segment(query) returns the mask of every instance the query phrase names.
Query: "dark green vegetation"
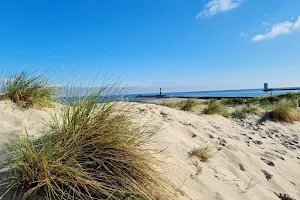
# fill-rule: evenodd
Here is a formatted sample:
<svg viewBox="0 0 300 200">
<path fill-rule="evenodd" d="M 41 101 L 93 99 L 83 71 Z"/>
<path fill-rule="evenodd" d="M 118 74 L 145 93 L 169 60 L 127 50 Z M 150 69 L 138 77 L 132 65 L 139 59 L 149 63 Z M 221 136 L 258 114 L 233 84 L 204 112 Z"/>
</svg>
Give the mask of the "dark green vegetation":
<svg viewBox="0 0 300 200">
<path fill-rule="evenodd" d="M 162 177 L 155 167 L 158 163 L 151 153 L 151 150 L 144 148 L 146 144 L 156 132 L 146 127 L 142 127 L 132 122 L 132 117 L 128 113 L 128 108 L 122 104 L 115 102 L 106 102 L 98 105 L 98 101 L 102 94 L 103 90 L 97 91 L 92 89 L 84 98 L 76 99 L 67 106 L 61 107 L 48 125 L 47 132 L 40 139 L 35 139 L 25 136 L 8 144 L 5 154 L 0 157 L 1 171 L 6 173 L 1 181 L 2 187 L 6 187 L 8 192 L 14 192 L 13 199 L 35 199 L 39 196 L 49 199 L 61 199 L 65 200 L 74 199 L 90 200 L 105 199 L 123 200 L 127 199 L 144 200 L 154 200 L 159 199 L 164 200 L 173 199 L 171 187 Z"/>
<path fill-rule="evenodd" d="M 33 107 L 37 108 L 50 107 L 53 105 L 54 98 L 56 90 L 54 87 L 49 86 L 49 81 L 45 74 L 39 74 L 35 72 L 31 73 L 25 71 L 21 71 L 23 72 L 17 73 L 17 72 L 9 75 L 5 78 L 3 78 L 2 85 L 1 89 L 6 99 L 9 99 L 15 103 L 18 107 L 23 108 Z"/>
<path fill-rule="evenodd" d="M 212 100 L 210 100 L 209 102 L 208 100 L 207 107 L 203 109 L 202 113 L 205 114 L 209 114 L 209 115 L 213 114 L 217 114 L 221 115 L 225 117 L 229 116 L 229 113 L 227 107 L 223 105 L 220 101 Z"/>
</svg>

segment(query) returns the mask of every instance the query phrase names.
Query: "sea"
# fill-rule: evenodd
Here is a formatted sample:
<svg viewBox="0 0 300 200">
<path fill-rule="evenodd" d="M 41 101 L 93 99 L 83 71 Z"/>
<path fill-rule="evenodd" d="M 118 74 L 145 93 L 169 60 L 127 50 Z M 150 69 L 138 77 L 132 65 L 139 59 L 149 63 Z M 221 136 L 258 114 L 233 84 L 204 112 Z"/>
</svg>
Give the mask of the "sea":
<svg viewBox="0 0 300 200">
<path fill-rule="evenodd" d="M 225 97 L 223 98 L 230 97 L 264 97 L 290 93 L 295 93 L 300 92 L 300 90 L 287 90 L 268 92 L 264 92 L 263 89 L 241 89 L 237 90 L 222 90 L 202 91 L 181 92 L 162 93 L 165 95 L 169 97 L 175 97 L 173 98 L 180 97 L 185 97 L 189 98 L 193 97 L 197 98 L 202 97 Z M 158 93 L 151 93 L 147 94 L 130 94 L 124 96 L 124 100 L 125 99 L 129 101 L 140 101 L 142 98 L 139 96 L 142 95 L 144 99 L 145 98 L 152 98 L 160 94 Z"/>
</svg>

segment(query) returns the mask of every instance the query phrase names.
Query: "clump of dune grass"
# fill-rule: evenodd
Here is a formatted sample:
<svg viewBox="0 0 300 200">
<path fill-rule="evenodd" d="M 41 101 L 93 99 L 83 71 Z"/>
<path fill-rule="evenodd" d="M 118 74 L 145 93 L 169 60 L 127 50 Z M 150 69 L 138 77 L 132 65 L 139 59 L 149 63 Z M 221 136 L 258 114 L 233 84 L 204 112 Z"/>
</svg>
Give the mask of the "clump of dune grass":
<svg viewBox="0 0 300 200">
<path fill-rule="evenodd" d="M 185 101 L 181 108 L 182 110 L 187 111 L 193 111 L 198 104 L 199 106 L 199 102 L 193 99 L 189 99 Z"/>
<path fill-rule="evenodd" d="M 170 101 L 170 100 L 162 102 L 161 105 L 164 106 L 172 108 L 178 108 L 185 111 L 193 111 L 198 104 L 199 106 L 199 102 L 197 100 L 193 99 L 187 99 L 189 100 L 185 100 L 177 101 L 179 100 L 175 101 L 177 100 Z"/>
<path fill-rule="evenodd" d="M 270 119 L 274 121 L 292 123 L 296 121 L 300 121 L 300 113 L 296 109 L 294 106 L 294 102 L 286 100 L 283 100 L 273 105 L 269 106 L 267 114 L 270 118 Z"/>
<path fill-rule="evenodd" d="M 213 159 L 214 153 L 213 148 L 208 145 L 207 146 L 198 148 L 194 148 L 193 150 L 189 152 L 189 156 L 191 157 L 194 156 L 200 159 L 201 162 L 208 162 L 212 157 Z"/>
<path fill-rule="evenodd" d="M 218 101 L 214 100 L 210 100 L 209 102 L 208 100 L 207 107 L 203 109 L 202 113 L 205 114 L 210 114 L 208 115 L 214 114 L 218 114 L 228 118 L 229 114 L 227 107 L 222 104 Z"/>
<path fill-rule="evenodd" d="M 169 185 L 156 169 L 157 163 L 150 150 L 145 146 L 151 139 L 155 131 L 138 125 L 131 120 L 132 116 L 127 113 L 128 108 L 122 104 L 110 101 L 113 96 L 109 95 L 109 102 L 103 96 L 103 91 L 90 90 L 86 96 L 79 98 L 75 98 L 66 106 L 61 107 L 48 125 L 49 130 L 40 138 L 35 140 L 27 136 L 8 144 L 7 153 L 1 157 L 2 169 L 6 168 L 6 179 L 2 180 L 1 185 L 7 188 L 7 192 L 14 192 L 13 199 L 35 199 L 39 196 L 49 199 L 61 199 L 65 200 L 74 199 L 90 200 L 103 199 L 110 199 L 121 200 L 126 199 L 153 200 L 160 199 L 165 200 L 174 198 Z M 98 104 L 100 98 L 104 103 Z"/>
<path fill-rule="evenodd" d="M 232 117 L 236 118 L 243 119 L 247 117 L 247 115 L 251 114 L 254 115 L 258 115 L 260 112 L 260 108 L 258 106 L 252 105 L 245 105 L 235 108 L 235 110 L 231 113 Z"/>
<path fill-rule="evenodd" d="M 35 72 L 31 73 L 26 71 L 23 71 L 18 73 L 18 72 L 10 74 L 2 82 L 2 90 L 4 94 L 4 98 L 8 99 L 15 103 L 18 107 L 23 108 L 34 107 L 38 108 L 47 107 L 52 107 L 56 90 L 54 87 L 49 86 L 49 80 L 45 74 L 39 74 Z"/>
<path fill-rule="evenodd" d="M 171 108 L 182 108 L 182 107 L 185 103 L 185 101 L 184 100 L 180 101 L 176 100 L 168 100 L 164 101 L 160 104 L 163 106 Z"/>
</svg>

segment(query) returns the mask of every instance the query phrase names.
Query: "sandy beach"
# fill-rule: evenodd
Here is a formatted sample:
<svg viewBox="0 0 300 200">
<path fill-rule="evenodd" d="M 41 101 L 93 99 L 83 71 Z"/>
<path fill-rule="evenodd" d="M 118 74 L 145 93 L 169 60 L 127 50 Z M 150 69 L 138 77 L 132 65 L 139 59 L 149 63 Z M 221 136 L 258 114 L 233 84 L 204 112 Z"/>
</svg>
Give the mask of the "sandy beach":
<svg viewBox="0 0 300 200">
<path fill-rule="evenodd" d="M 208 115 L 196 114 L 152 104 L 130 103 L 131 111 L 141 123 L 148 123 L 160 128 L 151 145 L 161 153 L 155 154 L 163 163 L 159 170 L 168 178 L 178 194 L 178 199 L 204 200 L 234 200 L 249 199 L 253 200 L 270 199 L 300 199 L 300 175 L 299 171 L 300 161 L 300 136 L 299 132 L 300 123 L 288 124 L 266 121 L 258 124 L 259 116 L 252 115 L 244 119 L 227 118 L 217 115 Z M 25 128 L 28 134 L 38 136 L 44 128 L 44 123 L 50 119 L 53 109 L 41 110 L 29 109 L 22 111 L 9 101 L 0 101 L 0 117 L 1 139 L 2 145 L 9 138 L 25 133 Z M 189 156 L 189 152 L 194 148 L 208 146 L 212 149 L 212 158 L 207 162 L 202 162 L 197 158 Z"/>
</svg>

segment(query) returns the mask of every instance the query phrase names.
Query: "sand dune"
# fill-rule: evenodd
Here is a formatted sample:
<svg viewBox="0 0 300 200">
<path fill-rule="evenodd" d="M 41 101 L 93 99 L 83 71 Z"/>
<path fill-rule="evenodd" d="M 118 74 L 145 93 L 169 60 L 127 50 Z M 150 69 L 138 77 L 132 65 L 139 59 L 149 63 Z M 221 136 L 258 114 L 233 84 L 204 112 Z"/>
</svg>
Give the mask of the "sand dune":
<svg viewBox="0 0 300 200">
<path fill-rule="evenodd" d="M 211 200 L 271 199 L 278 200 L 280 196 L 288 195 L 292 199 L 300 199 L 300 132 L 300 123 L 290 124 L 275 123 L 270 121 L 258 123 L 259 116 L 251 116 L 244 120 L 230 119 L 215 115 L 200 115 L 151 104 L 145 104 L 131 103 L 132 107 L 131 111 L 143 122 L 147 122 L 160 126 L 158 133 L 152 145 L 157 149 L 163 151 L 158 156 L 164 163 L 160 170 L 168 177 L 179 193 L 179 199 L 185 199 L 200 200 L 204 199 Z M 24 126 L 30 135 L 39 135 L 45 127 L 43 123 L 49 119 L 53 110 L 40 111 L 32 109 L 21 111 L 8 101 L 1 101 L 0 106 L 0 114 L 1 142 L 5 142 L 7 138 L 24 133 Z M 214 153 L 209 162 L 203 163 L 197 158 L 189 158 L 189 152 L 194 148 L 201 147 L 209 145 Z"/>
<path fill-rule="evenodd" d="M 281 199 L 275 194 L 286 194 L 296 199 L 300 198 L 300 150 L 299 137 L 300 123 L 290 124 L 285 124 L 270 122 L 264 122 L 258 125 L 259 116 L 252 116 L 244 120 L 229 119 L 219 116 L 198 115 L 161 106 L 146 104 L 135 104 L 135 110 L 137 114 L 147 119 L 151 119 L 154 124 L 162 123 L 162 127 L 159 131 L 159 137 L 155 146 L 160 149 L 166 149 L 163 153 L 167 166 L 164 170 L 175 185 L 180 189 L 187 199 L 206 199 L 210 200 L 217 199 L 228 199 L 232 200 L 251 199 Z M 190 159 L 188 153 L 192 148 L 202 147 L 209 144 L 214 150 L 214 157 L 207 163 L 203 163 L 196 159 Z"/>
</svg>

